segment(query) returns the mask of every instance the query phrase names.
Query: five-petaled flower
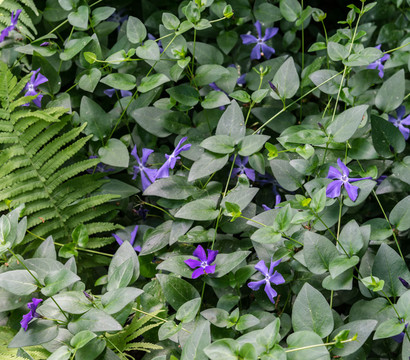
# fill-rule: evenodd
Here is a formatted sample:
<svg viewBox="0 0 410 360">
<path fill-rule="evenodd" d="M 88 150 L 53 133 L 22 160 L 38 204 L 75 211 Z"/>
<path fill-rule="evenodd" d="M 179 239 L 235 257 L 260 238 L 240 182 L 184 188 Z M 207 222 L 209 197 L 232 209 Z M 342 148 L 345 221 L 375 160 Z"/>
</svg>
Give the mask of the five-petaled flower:
<svg viewBox="0 0 410 360">
<path fill-rule="evenodd" d="M 410 114 L 406 117 L 403 119 L 404 115 L 405 117 L 406 111 L 405 106 L 402 105 L 396 109 L 397 118 L 392 117 L 394 116 L 389 115 L 388 118 L 389 122 L 390 122 L 399 129 L 399 130 L 402 134 L 404 136 L 405 140 L 408 140 L 410 132 L 409 128 L 402 126 L 405 125 L 410 125 Z"/>
<path fill-rule="evenodd" d="M 22 328 L 26 331 L 27 331 L 29 322 L 34 318 L 38 318 L 39 316 L 36 312 L 36 310 L 39 304 L 43 301 L 42 299 L 32 298 L 32 302 L 29 302 L 27 305 L 30 311 L 26 314 L 25 314 L 20 322 Z"/>
<path fill-rule="evenodd" d="M 137 161 L 138 165 L 134 165 L 134 172 L 133 179 L 134 181 L 139 173 L 141 175 L 142 189 L 143 191 L 150 185 L 154 182 L 157 174 L 157 169 L 152 169 L 147 167 L 146 165 L 149 155 L 154 152 L 154 150 L 145 148 L 142 149 L 142 158 L 138 157 L 136 145 L 133 149 L 130 155 L 133 155 Z"/>
<path fill-rule="evenodd" d="M 182 151 L 186 151 L 190 149 L 191 145 L 192 144 L 186 144 L 182 146 L 182 145 L 187 139 L 187 137 L 183 137 L 179 142 L 172 153 L 170 155 L 166 154 L 165 155 L 165 156 L 167 160 L 165 162 L 158 171 L 156 177 L 157 178 L 164 178 L 169 176 L 169 169 L 173 169 L 174 168 L 176 164 L 176 160 L 180 159 L 179 155 Z"/>
<path fill-rule="evenodd" d="M 271 302 L 275 303 L 274 299 L 277 295 L 277 292 L 272 288 L 271 283 L 278 285 L 285 283 L 285 281 L 282 275 L 276 271 L 274 273 L 273 271 L 276 266 L 278 266 L 281 261 L 281 259 L 274 262 L 271 260 L 269 271 L 263 260 L 259 261 L 255 266 L 255 269 L 262 273 L 264 277 L 262 280 L 257 281 L 248 283 L 248 287 L 255 291 L 259 289 L 264 283 L 265 285 L 264 290 L 268 297 Z"/>
<path fill-rule="evenodd" d="M 136 225 L 134 229 L 131 233 L 131 237 L 129 242 L 132 246 L 133 245 L 137 234 L 138 229 L 138 225 Z M 123 244 L 123 240 L 117 235 L 116 234 L 112 234 L 112 236 L 116 239 L 117 243 L 121 246 Z M 140 252 L 141 250 L 141 246 L 139 245 L 137 245 L 133 247 L 135 251 Z"/>
<path fill-rule="evenodd" d="M 41 100 L 43 96 L 42 94 L 38 94 L 38 90 L 37 87 L 42 84 L 48 81 L 48 80 L 45 76 L 40 73 L 40 68 L 36 69 L 38 70 L 33 71 L 30 79 L 28 83 L 26 84 L 25 89 L 26 91 L 25 96 L 33 96 L 38 95 L 33 101 L 33 102 L 36 106 L 41 107 Z M 27 106 L 30 104 L 28 103 L 27 103 L 22 106 Z"/>
<path fill-rule="evenodd" d="M 245 167 L 245 166 L 248 162 L 248 157 L 244 157 L 242 160 L 238 155 L 235 160 L 235 164 L 239 167 L 233 169 L 232 172 L 231 177 L 234 177 L 243 174 L 245 174 L 250 180 L 255 181 L 255 170 Z"/>
<path fill-rule="evenodd" d="M 6 37 L 8 37 L 10 32 L 14 30 L 17 25 L 18 19 L 19 16 L 22 11 L 23 10 L 19 9 L 14 13 L 13 11 L 11 14 L 11 24 L 1 31 L 0 36 L 0 42 L 2 42 L 4 41 Z"/>
<path fill-rule="evenodd" d="M 247 34 L 241 35 L 242 41 L 244 45 L 253 44 L 257 43 L 252 50 L 250 58 L 253 60 L 256 59 L 260 59 L 262 55 L 269 59 L 275 53 L 275 49 L 265 44 L 265 42 L 270 39 L 277 34 L 279 29 L 275 27 L 271 28 L 266 28 L 264 36 L 262 38 L 262 33 L 261 24 L 258 20 L 254 25 L 256 29 L 258 34 L 257 38 L 251 34 Z"/>
<path fill-rule="evenodd" d="M 337 169 L 331 166 L 330 165 L 329 171 L 327 177 L 329 179 L 333 179 L 334 181 L 328 184 L 326 190 L 326 196 L 330 198 L 335 198 L 340 196 L 342 186 L 344 186 L 347 192 L 349 197 L 353 202 L 357 200 L 359 187 L 349 184 L 352 182 L 368 179 L 372 179 L 371 177 L 359 178 L 349 178 L 350 171 L 344 163 L 339 158 L 337 161 L 338 165 L 342 171 L 342 173 Z"/>
<path fill-rule="evenodd" d="M 117 89 L 111 88 L 109 89 L 104 90 L 104 94 L 110 97 L 110 98 L 116 93 Z M 121 97 L 124 98 L 122 97 L 132 96 L 132 92 L 130 91 L 124 90 L 120 90 Z"/>
<path fill-rule="evenodd" d="M 191 269 L 195 269 L 192 274 L 192 279 L 195 279 L 202 275 L 207 274 L 214 274 L 216 265 L 210 265 L 215 261 L 218 251 L 216 250 L 207 249 L 208 257 L 202 246 L 198 244 L 198 247 L 194 250 L 193 255 L 197 257 L 200 260 L 193 259 L 189 259 L 184 261 L 186 265 L 188 265 Z"/>
<path fill-rule="evenodd" d="M 384 76 L 384 66 L 382 63 L 386 61 L 386 60 L 390 58 L 390 56 L 389 54 L 385 54 L 379 59 L 375 61 L 367 66 L 368 69 L 376 69 L 380 72 L 378 74 L 380 78 L 383 78 Z M 378 49 L 381 50 L 381 44 L 375 47 Z"/>
</svg>

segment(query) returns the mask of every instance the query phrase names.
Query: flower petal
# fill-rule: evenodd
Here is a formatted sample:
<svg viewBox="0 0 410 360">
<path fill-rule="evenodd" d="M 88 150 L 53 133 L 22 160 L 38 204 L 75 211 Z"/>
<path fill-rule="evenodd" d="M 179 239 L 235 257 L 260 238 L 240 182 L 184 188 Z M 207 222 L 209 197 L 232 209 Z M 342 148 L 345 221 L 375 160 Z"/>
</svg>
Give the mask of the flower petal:
<svg viewBox="0 0 410 360">
<path fill-rule="evenodd" d="M 271 277 L 273 273 L 273 269 L 280 264 L 280 263 L 282 259 L 280 259 L 274 262 L 272 260 L 270 266 L 269 270 L 269 274 Z"/>
<path fill-rule="evenodd" d="M 257 43 L 258 41 L 258 40 L 255 36 L 248 34 L 243 34 L 245 35 L 240 35 L 242 40 L 242 43 L 246 45 L 252 44 L 253 43 Z"/>
<path fill-rule="evenodd" d="M 209 265 L 207 266 L 206 266 L 204 270 L 206 274 L 213 274 L 215 271 L 216 265 Z"/>
<path fill-rule="evenodd" d="M 253 60 L 257 60 L 261 58 L 261 47 L 259 43 L 256 45 L 255 45 L 251 52 L 250 59 Z"/>
<path fill-rule="evenodd" d="M 201 267 L 193 271 L 191 278 L 194 279 L 198 278 L 200 276 L 205 274 L 204 271 L 205 270 Z"/>
<path fill-rule="evenodd" d="M 197 257 L 201 261 L 207 261 L 207 258 L 206 253 L 204 249 L 201 245 L 198 245 L 196 249 L 194 250 L 193 255 Z"/>
<path fill-rule="evenodd" d="M 117 243 L 121 246 L 123 244 L 123 240 L 117 235 L 116 234 L 112 234 L 112 236 L 116 239 Z"/>
<path fill-rule="evenodd" d="M 263 279 L 263 280 L 252 282 L 250 282 L 247 284 L 249 288 L 250 288 L 255 291 L 259 290 L 260 286 L 264 284 L 265 282 L 266 284 L 266 280 Z"/>
<path fill-rule="evenodd" d="M 335 198 L 340 196 L 341 190 L 341 186 L 343 185 L 343 181 L 339 180 L 334 180 L 334 181 L 328 184 L 326 190 L 326 196 L 330 198 Z"/>
<path fill-rule="evenodd" d="M 36 87 L 46 82 L 48 82 L 48 80 L 45 76 L 40 73 L 38 73 L 37 77 L 33 83 L 34 86 Z"/>
<path fill-rule="evenodd" d="M 401 124 L 404 125 L 410 125 L 410 115 L 407 116 L 407 117 L 401 120 Z"/>
<path fill-rule="evenodd" d="M 160 167 L 162 168 L 158 169 L 156 176 L 156 179 L 162 178 L 169 177 L 169 162 L 168 160 Z"/>
<path fill-rule="evenodd" d="M 266 58 L 269 59 L 270 59 L 275 52 L 275 49 L 263 43 L 261 43 L 261 50 Z"/>
<path fill-rule="evenodd" d="M 265 30 L 265 34 L 263 38 L 261 39 L 264 41 L 266 41 L 270 39 L 276 35 L 278 33 L 279 29 L 280 28 L 274 27 L 270 28 L 268 28 Z"/>
<path fill-rule="evenodd" d="M 116 90 L 112 88 L 113 89 L 108 89 L 104 90 L 104 94 L 111 98 L 111 97 L 115 94 Z"/>
<path fill-rule="evenodd" d="M 194 269 L 201 266 L 201 261 L 194 259 L 188 259 L 183 262 L 190 267 L 192 269 Z"/>
<path fill-rule="evenodd" d="M 274 290 L 269 282 L 267 282 L 265 286 L 264 290 L 267 295 L 269 299 L 273 304 L 275 303 L 274 298 L 275 297 L 277 296 L 277 292 Z"/>
<path fill-rule="evenodd" d="M 137 224 L 131 233 L 130 242 L 131 245 L 133 245 L 138 231 L 138 226 Z"/>
<path fill-rule="evenodd" d="M 397 117 L 398 119 L 402 119 L 405 114 L 406 111 L 405 106 L 401 105 L 402 106 L 399 106 L 396 110 Z"/>
<path fill-rule="evenodd" d="M 273 284 L 279 285 L 285 283 L 285 280 L 281 274 L 276 271 L 275 272 L 270 278 L 270 282 L 275 283 Z"/>
<path fill-rule="evenodd" d="M 244 168 L 244 171 L 246 175 L 250 180 L 255 181 L 255 170 L 248 168 Z"/>
<path fill-rule="evenodd" d="M 327 177 L 329 179 L 341 179 L 342 175 L 339 170 L 332 166 L 330 166 L 329 169 Z"/>
<path fill-rule="evenodd" d="M 406 141 L 409 137 L 410 130 L 407 128 L 400 124 L 398 127 L 398 128 L 404 137 Z"/>
<path fill-rule="evenodd" d="M 264 276 L 268 276 L 269 272 L 268 269 L 265 264 L 264 260 L 260 260 L 255 266 L 255 269 L 262 273 Z"/>
<path fill-rule="evenodd" d="M 122 98 L 126 97 L 131 96 L 133 95 L 131 91 L 125 90 L 120 90 L 121 96 Z"/>
<path fill-rule="evenodd" d="M 215 250 L 207 249 L 208 254 L 207 261 L 208 264 L 212 264 L 215 260 L 218 253 L 218 250 Z"/>
<path fill-rule="evenodd" d="M 262 208 L 266 211 L 272 210 L 273 209 L 264 204 L 262 204 Z"/>
<path fill-rule="evenodd" d="M 261 24 L 258 19 L 254 24 L 254 25 L 256 29 L 258 34 L 258 38 L 261 39 L 262 37 Z"/>
<path fill-rule="evenodd" d="M 348 182 L 347 181 L 344 185 L 350 199 L 354 202 L 355 202 L 358 196 L 358 192 L 359 188 L 356 186 L 352 185 Z"/>
<path fill-rule="evenodd" d="M 20 322 L 22 328 L 26 331 L 27 331 L 29 322 L 33 319 L 32 313 L 30 312 L 24 315 L 23 314 L 22 320 Z"/>
<path fill-rule="evenodd" d="M 343 173 L 343 175 L 349 176 L 350 172 L 350 171 L 347 167 L 341 160 L 339 157 L 337 161 L 339 167 L 340 167 Z"/>
<path fill-rule="evenodd" d="M 150 154 L 151 154 L 155 151 L 154 150 L 146 148 L 143 148 L 142 151 L 142 158 L 141 160 L 143 165 L 145 166 L 146 163 Z"/>
</svg>

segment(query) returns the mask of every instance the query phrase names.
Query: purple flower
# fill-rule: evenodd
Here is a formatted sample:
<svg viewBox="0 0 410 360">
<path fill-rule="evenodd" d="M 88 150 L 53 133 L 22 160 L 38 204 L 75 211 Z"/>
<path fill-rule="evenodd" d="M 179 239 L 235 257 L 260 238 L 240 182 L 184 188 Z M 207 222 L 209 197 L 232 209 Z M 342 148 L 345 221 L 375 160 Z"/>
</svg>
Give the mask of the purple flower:
<svg viewBox="0 0 410 360">
<path fill-rule="evenodd" d="M 407 281 L 400 277 L 399 278 L 399 279 L 403 286 L 407 288 L 408 289 L 410 289 L 410 285 Z"/>
<path fill-rule="evenodd" d="M 410 125 L 410 113 L 407 117 L 403 118 L 406 112 L 405 106 L 402 105 L 396 109 L 397 118 L 392 117 L 394 116 L 389 115 L 388 118 L 389 122 L 390 122 L 399 129 L 406 141 L 409 137 L 410 129 L 402 125 Z"/>
<path fill-rule="evenodd" d="M 193 259 L 189 259 L 184 261 L 191 269 L 195 269 L 192 274 L 192 279 L 195 279 L 202 275 L 207 274 L 213 274 L 215 271 L 215 265 L 210 265 L 215 261 L 218 251 L 216 250 L 207 249 L 208 257 L 205 251 L 201 245 L 197 245 L 199 246 L 194 250 L 193 255 L 197 257 L 200 260 Z"/>
<path fill-rule="evenodd" d="M 134 229 L 131 233 L 131 237 L 129 242 L 132 246 L 133 245 L 137 234 L 138 229 L 138 225 L 136 225 Z M 121 246 L 123 244 L 123 240 L 117 235 L 116 234 L 112 234 L 112 236 L 116 239 L 117 243 Z M 137 245 L 133 247 L 135 251 L 140 252 L 141 250 L 141 246 Z"/>
<path fill-rule="evenodd" d="M 277 205 L 281 203 L 281 197 L 280 195 L 276 195 L 275 200 L 275 204 L 273 208 L 274 209 L 276 209 L 280 207 Z M 262 204 L 262 208 L 266 211 L 271 210 L 273 209 L 264 204 Z"/>
<path fill-rule="evenodd" d="M 141 218 L 142 218 L 143 221 L 145 221 L 148 213 L 149 213 L 149 210 L 145 208 L 142 206 L 141 206 L 137 209 L 139 210 L 134 210 L 135 213 Z"/>
<path fill-rule="evenodd" d="M 239 167 L 233 169 L 231 177 L 234 177 L 243 174 L 245 174 L 250 180 L 255 181 L 255 170 L 245 167 L 245 166 L 248 162 L 248 157 L 243 157 L 243 161 L 238 155 L 235 160 L 235 164 Z"/>
<path fill-rule="evenodd" d="M 143 191 L 156 180 L 157 169 L 153 169 L 146 167 L 146 163 L 150 154 L 155 151 L 150 149 L 144 148 L 142 150 L 142 158 L 140 159 L 138 155 L 136 146 L 135 145 L 131 153 L 135 158 L 137 160 L 138 166 L 134 166 L 134 174 L 132 179 L 135 180 L 139 172 L 141 176 L 142 187 Z"/>
<path fill-rule="evenodd" d="M 158 40 L 157 42 L 159 49 L 160 53 L 162 53 L 164 51 L 162 45 L 161 40 Z M 156 40 L 156 38 L 151 34 L 149 32 L 147 36 L 149 40 L 157 41 Z"/>
<path fill-rule="evenodd" d="M 49 45 L 51 43 L 47 42 L 44 42 L 40 44 L 40 47 L 45 47 Z"/>
<path fill-rule="evenodd" d="M 30 311 L 26 314 L 25 314 L 20 322 L 22 328 L 26 331 L 27 331 L 28 325 L 30 321 L 34 318 L 38 318 L 39 316 L 36 312 L 36 310 L 39 304 L 43 301 L 42 299 L 32 298 L 32 302 L 29 302 L 27 305 Z"/>
<path fill-rule="evenodd" d="M 120 29 L 122 23 L 128 19 L 128 15 L 122 15 L 125 13 L 125 9 L 120 9 L 120 10 L 113 13 L 107 20 L 108 21 L 115 22 L 119 23 L 118 30 Z"/>
<path fill-rule="evenodd" d="M 344 186 L 347 192 L 349 197 L 353 202 L 357 200 L 359 187 L 349 184 L 352 182 L 368 179 L 371 179 L 371 177 L 359 178 L 349 178 L 350 171 L 343 162 L 339 158 L 337 161 L 339 167 L 342 171 L 342 173 L 337 169 L 331 166 L 330 166 L 327 178 L 336 180 L 327 185 L 326 192 L 326 196 L 330 198 L 335 198 L 340 196 L 342 186 Z"/>
<path fill-rule="evenodd" d="M 405 335 L 405 332 L 404 331 L 402 332 L 401 333 L 391 337 L 394 340 L 398 343 L 402 343 Z M 409 324 L 405 324 L 405 329 L 407 329 L 408 325 Z M 405 321 L 402 319 L 399 321 L 402 323 Z"/>
<path fill-rule="evenodd" d="M 170 155 L 166 154 L 165 155 L 165 156 L 167 160 L 166 161 L 161 167 L 158 171 L 156 177 L 157 179 L 167 177 L 169 176 L 169 169 L 173 169 L 174 168 L 176 164 L 176 160 L 181 158 L 178 156 L 182 151 L 186 151 L 190 149 L 191 145 L 192 144 L 186 144 L 182 146 L 181 146 L 187 139 L 187 137 L 183 137 L 179 142 L 174 150 Z"/>
<path fill-rule="evenodd" d="M 254 25 L 256 29 L 258 34 L 257 38 L 250 34 L 241 35 L 242 41 L 245 45 L 257 43 L 252 50 L 250 58 L 252 60 L 256 59 L 260 59 L 263 54 L 268 60 L 275 53 L 275 49 L 265 44 L 266 41 L 270 39 L 277 34 L 279 29 L 275 27 L 273 28 L 267 28 L 263 37 L 262 36 L 261 25 L 258 20 Z"/>
<path fill-rule="evenodd" d="M 94 168 L 90 168 L 86 170 L 88 173 L 93 174 L 97 172 L 103 173 L 108 172 L 114 171 L 115 170 L 114 168 L 110 168 L 106 165 L 100 162 Z M 89 155 L 89 159 L 97 158 L 99 157 L 95 155 L 91 155 L 90 157 Z"/>
<path fill-rule="evenodd" d="M 245 85 L 246 83 L 245 76 L 246 78 L 246 73 L 241 75 L 240 75 L 237 80 L 237 84 L 240 85 Z"/>
<path fill-rule="evenodd" d="M 14 13 L 13 11 L 11 14 L 11 25 L 2 30 L 0 34 L 0 42 L 2 42 L 4 41 L 6 37 L 8 37 L 10 32 L 14 30 L 17 25 L 18 19 L 19 16 L 22 11 L 23 10 L 19 9 Z"/>
<path fill-rule="evenodd" d="M 376 69 L 376 67 L 379 71 L 378 75 L 379 75 L 380 79 L 384 77 L 384 65 L 381 63 L 384 62 L 391 57 L 390 56 L 389 54 L 385 54 L 384 56 L 379 59 L 375 61 L 367 66 L 368 69 Z M 381 44 L 375 47 L 378 49 L 381 50 Z"/>
<path fill-rule="evenodd" d="M 264 279 L 257 281 L 248 283 L 248 287 L 255 291 L 260 289 L 261 285 L 265 284 L 264 290 L 271 302 L 275 303 L 273 298 L 277 296 L 277 292 L 272 288 L 271 283 L 276 285 L 283 284 L 285 281 L 282 275 L 276 271 L 273 273 L 274 268 L 281 262 L 281 258 L 280 260 L 273 262 L 271 261 L 269 271 L 264 262 L 263 259 L 256 264 L 255 269 L 262 273 L 264 277 Z"/>
<path fill-rule="evenodd" d="M 38 90 L 37 87 L 42 84 L 48 81 L 48 80 L 45 76 L 40 73 L 40 68 L 32 72 L 32 75 L 29 81 L 26 85 L 25 88 L 26 92 L 24 96 L 33 96 L 38 95 L 33 101 L 33 102 L 36 106 L 41 107 L 41 100 L 43 96 L 42 94 L 38 94 Z M 28 103 L 27 103 L 22 106 L 27 106 L 30 104 Z"/>
<path fill-rule="evenodd" d="M 379 186 L 387 177 L 387 175 L 381 175 L 380 177 L 375 180 L 377 185 Z"/>
<path fill-rule="evenodd" d="M 93 302 L 93 300 L 94 300 L 92 296 L 85 291 L 83 291 L 83 293 L 85 296 L 89 301 Z"/>
<path fill-rule="evenodd" d="M 112 89 L 108 89 L 104 90 L 104 94 L 110 97 L 110 98 L 114 95 L 117 90 L 118 89 L 110 88 Z M 130 91 L 124 90 L 120 90 L 121 97 L 124 98 L 122 97 L 132 96 L 132 92 Z"/>
</svg>

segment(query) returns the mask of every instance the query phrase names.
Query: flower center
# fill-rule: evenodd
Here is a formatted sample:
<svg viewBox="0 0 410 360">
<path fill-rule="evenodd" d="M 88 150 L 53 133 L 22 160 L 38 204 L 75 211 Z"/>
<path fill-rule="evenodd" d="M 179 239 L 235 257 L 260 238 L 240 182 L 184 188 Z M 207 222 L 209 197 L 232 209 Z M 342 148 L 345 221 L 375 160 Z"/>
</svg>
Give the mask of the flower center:
<svg viewBox="0 0 410 360">
<path fill-rule="evenodd" d="M 34 91 L 35 89 L 34 85 L 32 84 L 28 84 L 28 91 Z"/>
<path fill-rule="evenodd" d="M 270 277 L 271 276 L 267 275 L 265 276 L 265 280 L 267 283 L 270 282 Z"/>
<path fill-rule="evenodd" d="M 258 43 L 263 43 L 263 40 L 259 38 L 258 39 Z"/>
<path fill-rule="evenodd" d="M 206 266 L 208 266 L 207 261 L 202 261 L 200 266 L 205 269 Z"/>
<path fill-rule="evenodd" d="M 144 168 L 143 164 L 140 163 L 139 166 L 140 171 L 142 172 Z"/>
<path fill-rule="evenodd" d="M 341 179 L 343 182 L 347 182 L 348 180 L 348 176 L 344 174 L 343 174 L 341 178 Z"/>
</svg>

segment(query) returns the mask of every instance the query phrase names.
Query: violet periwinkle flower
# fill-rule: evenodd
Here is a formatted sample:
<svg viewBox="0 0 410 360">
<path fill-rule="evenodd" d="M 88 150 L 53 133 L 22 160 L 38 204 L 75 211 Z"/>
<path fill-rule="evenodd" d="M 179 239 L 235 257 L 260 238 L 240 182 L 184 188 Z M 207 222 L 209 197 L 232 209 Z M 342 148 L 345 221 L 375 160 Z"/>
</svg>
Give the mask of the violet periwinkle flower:
<svg viewBox="0 0 410 360">
<path fill-rule="evenodd" d="M 158 40 L 157 42 L 159 49 L 159 50 L 161 54 L 164 50 L 162 46 L 162 44 L 161 40 Z M 147 36 L 149 40 L 157 41 L 156 40 L 156 39 L 152 34 L 148 33 Z"/>
<path fill-rule="evenodd" d="M 187 137 L 183 137 L 179 142 L 172 153 L 170 155 L 166 154 L 165 155 L 165 156 L 167 160 L 166 161 L 161 167 L 158 171 L 156 177 L 157 179 L 167 177 L 169 176 L 169 169 L 174 169 L 174 168 L 176 164 L 176 160 L 180 159 L 179 155 L 182 151 L 186 151 L 190 149 L 191 145 L 192 144 L 186 144 L 182 146 L 182 145 L 187 139 Z"/>
<path fill-rule="evenodd" d="M 269 271 L 263 260 L 259 261 L 255 266 L 255 269 L 262 273 L 264 279 L 257 281 L 248 283 L 248 287 L 255 291 L 259 290 L 262 285 L 265 284 L 264 290 L 268 297 L 271 302 L 275 303 L 274 299 L 277 295 L 277 292 L 272 288 L 271 283 L 278 285 L 285 283 L 285 281 L 282 275 L 276 271 L 273 273 L 274 268 L 281 262 L 281 259 L 274 262 L 271 260 Z"/>
<path fill-rule="evenodd" d="M 104 90 L 104 94 L 110 97 L 110 98 L 116 93 L 117 89 L 111 88 L 112 89 L 108 89 Z M 122 97 L 132 96 L 132 92 L 130 91 L 124 90 L 120 90 L 121 97 L 124 98 Z"/>
<path fill-rule="evenodd" d="M 129 242 L 132 246 L 133 245 L 137 234 L 138 229 L 138 225 L 136 225 L 134 229 L 131 233 L 131 237 Z M 122 245 L 124 241 L 117 235 L 116 234 L 112 234 L 112 236 L 116 239 L 117 243 L 121 246 Z M 133 247 L 135 251 L 140 252 L 141 250 L 141 246 L 139 245 L 137 245 Z"/>
<path fill-rule="evenodd" d="M 238 176 L 242 174 L 245 174 L 250 180 L 255 181 L 255 170 L 245 167 L 245 166 L 248 162 L 248 157 L 244 157 L 242 160 L 238 155 L 235 160 L 235 164 L 239 167 L 233 169 L 231 176 L 232 177 Z"/>
<path fill-rule="evenodd" d="M 19 9 L 14 13 L 15 12 L 11 12 L 11 24 L 1 31 L 0 36 L 0 42 L 2 42 L 6 39 L 5 38 L 9 36 L 10 32 L 14 30 L 16 28 L 18 20 L 18 18 L 22 11 L 23 10 Z"/>
<path fill-rule="evenodd" d="M 335 198 L 340 196 L 342 186 L 344 186 L 347 192 L 349 197 L 353 202 L 357 200 L 359 187 L 349 184 L 352 182 L 359 181 L 367 179 L 371 179 L 371 177 L 359 178 L 349 178 L 350 171 L 344 163 L 339 158 L 337 161 L 339 167 L 342 171 L 342 173 L 337 169 L 331 166 L 329 168 L 327 178 L 335 180 L 327 185 L 326 192 L 326 196 L 330 198 Z"/>
<path fill-rule="evenodd" d="M 386 60 L 390 58 L 390 56 L 389 54 L 385 54 L 379 59 L 375 61 L 367 66 L 368 69 L 375 69 L 377 68 L 379 72 L 378 74 L 380 78 L 383 78 L 384 76 L 384 66 L 382 63 L 386 61 Z M 381 50 L 381 44 L 375 47 L 378 49 Z"/>
<path fill-rule="evenodd" d="M 103 173 L 108 172 L 115 171 L 115 169 L 113 168 L 108 167 L 107 165 L 100 162 L 94 168 L 90 168 L 86 170 L 88 173 L 93 174 L 97 172 Z M 92 155 L 88 158 L 91 159 L 98 158 L 98 156 L 94 155 Z"/>
<path fill-rule="evenodd" d="M 44 42 L 40 44 L 40 47 L 45 47 L 51 44 L 48 42 Z"/>
<path fill-rule="evenodd" d="M 138 155 L 136 146 L 135 145 L 131 153 L 137 161 L 138 165 L 134 165 L 134 174 L 132 179 L 135 180 L 138 174 L 142 175 L 141 176 L 142 188 L 143 192 L 150 185 L 155 181 L 157 173 L 157 169 L 152 169 L 147 167 L 146 165 L 149 155 L 154 152 L 154 150 L 145 148 L 142 149 L 142 158 L 140 159 Z"/>
<path fill-rule="evenodd" d="M 408 140 L 410 132 L 409 128 L 402 126 L 405 125 L 410 125 L 410 114 L 406 117 L 403 119 L 404 115 L 405 117 L 406 111 L 405 106 L 402 105 L 396 109 L 397 118 L 395 118 L 391 115 L 388 115 L 388 119 L 393 125 L 397 127 L 404 137 L 406 141 L 407 140 Z"/>
<path fill-rule="evenodd" d="M 25 88 L 26 92 L 23 96 L 33 96 L 38 95 L 33 101 L 34 104 L 40 108 L 41 106 L 41 100 L 43 96 L 43 95 L 38 93 L 38 91 L 37 87 L 42 84 L 48 81 L 48 80 L 45 76 L 40 73 L 40 68 L 36 69 L 38 70 L 33 71 L 30 79 L 28 83 L 26 84 Z M 30 104 L 28 103 L 27 103 L 22 106 L 27 106 Z"/>
<path fill-rule="evenodd" d="M 260 59 L 262 55 L 269 59 L 275 53 L 275 49 L 265 44 L 265 42 L 270 39 L 277 34 L 279 29 L 275 27 L 271 28 L 266 28 L 264 36 L 262 38 L 262 33 L 261 24 L 258 20 L 254 25 L 256 29 L 258 34 L 257 38 L 251 34 L 247 34 L 241 35 L 242 41 L 244 45 L 253 44 L 257 43 L 252 50 L 250 55 L 251 60 Z"/>
<path fill-rule="evenodd" d="M 202 275 L 207 274 L 214 274 L 216 265 L 210 265 L 215 261 L 218 251 L 216 250 L 207 249 L 208 256 L 202 246 L 198 244 L 198 247 L 194 250 L 193 255 L 197 257 L 200 260 L 193 259 L 189 259 L 184 261 L 186 265 L 188 265 L 191 269 L 195 269 L 192 274 L 192 279 L 195 279 Z"/>
<path fill-rule="evenodd" d="M 273 208 L 274 209 L 276 209 L 280 207 L 277 205 L 281 203 L 281 197 L 280 195 L 276 195 L 275 198 L 275 204 Z M 262 204 L 262 208 L 266 211 L 271 210 L 273 209 L 264 204 Z"/>
<path fill-rule="evenodd" d="M 36 310 L 39 304 L 43 301 L 42 299 L 32 298 L 32 302 L 29 302 L 27 305 L 30 311 L 26 314 L 25 314 L 20 322 L 22 328 L 26 331 L 27 331 L 29 322 L 34 318 L 37 318 L 41 316 L 36 313 Z"/>
<path fill-rule="evenodd" d="M 237 84 L 240 85 L 245 85 L 246 83 L 245 76 L 246 78 L 246 73 L 241 75 L 240 75 L 237 80 Z"/>
<path fill-rule="evenodd" d="M 119 23 L 118 30 L 120 29 L 122 23 L 128 19 L 128 15 L 122 15 L 125 13 L 125 9 L 120 9 L 112 14 L 107 20 L 108 21 L 115 22 Z"/>
<path fill-rule="evenodd" d="M 400 277 L 398 277 L 400 281 L 405 288 L 410 290 L 410 285 L 407 281 Z"/>
</svg>

